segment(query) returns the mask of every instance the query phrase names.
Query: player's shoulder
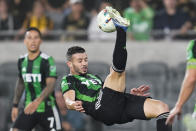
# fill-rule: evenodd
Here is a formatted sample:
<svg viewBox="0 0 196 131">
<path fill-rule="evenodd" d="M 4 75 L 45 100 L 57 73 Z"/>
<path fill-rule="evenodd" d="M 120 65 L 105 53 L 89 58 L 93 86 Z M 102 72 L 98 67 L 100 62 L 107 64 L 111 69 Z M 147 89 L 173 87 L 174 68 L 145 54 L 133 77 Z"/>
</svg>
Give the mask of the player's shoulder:
<svg viewBox="0 0 196 131">
<path fill-rule="evenodd" d="M 196 40 L 190 40 L 186 49 L 187 53 L 187 59 L 189 60 L 193 58 L 196 58 L 196 53 L 195 55 L 196 49 Z"/>
<path fill-rule="evenodd" d="M 23 54 L 19 56 L 18 61 L 21 61 L 25 59 L 28 55 L 28 53 L 24 54 Z"/>
<path fill-rule="evenodd" d="M 62 80 L 65 80 L 75 77 L 71 74 L 69 74 L 64 76 L 63 75 Z"/>
<path fill-rule="evenodd" d="M 194 39 L 195 40 L 190 40 L 188 44 L 187 49 L 189 46 L 189 48 L 194 45 L 195 45 L 196 40 Z"/>
<path fill-rule="evenodd" d="M 196 40 L 190 40 L 187 46 L 187 51 L 193 50 L 195 47 Z"/>
<path fill-rule="evenodd" d="M 75 77 L 73 75 L 69 74 L 64 76 L 63 76 L 61 80 L 61 82 L 71 82 L 71 83 L 75 81 Z"/>
<path fill-rule="evenodd" d="M 28 56 L 28 53 L 24 54 L 23 54 L 19 56 L 19 59 L 23 59 Z"/>
<path fill-rule="evenodd" d="M 41 52 L 40 57 L 46 60 L 49 60 L 47 59 L 53 58 L 51 56 L 45 53 Z"/>
</svg>

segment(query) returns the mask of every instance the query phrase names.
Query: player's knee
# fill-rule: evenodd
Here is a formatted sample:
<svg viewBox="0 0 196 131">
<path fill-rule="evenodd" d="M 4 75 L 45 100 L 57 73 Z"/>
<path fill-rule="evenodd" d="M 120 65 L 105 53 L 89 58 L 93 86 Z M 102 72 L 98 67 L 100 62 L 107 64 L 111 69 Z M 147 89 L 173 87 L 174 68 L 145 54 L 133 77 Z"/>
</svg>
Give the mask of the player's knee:
<svg viewBox="0 0 196 131">
<path fill-rule="evenodd" d="M 158 114 L 156 115 L 159 115 L 166 112 L 169 112 L 169 108 L 168 105 L 161 101 L 160 100 L 158 105 L 157 103 L 158 107 Z"/>
</svg>

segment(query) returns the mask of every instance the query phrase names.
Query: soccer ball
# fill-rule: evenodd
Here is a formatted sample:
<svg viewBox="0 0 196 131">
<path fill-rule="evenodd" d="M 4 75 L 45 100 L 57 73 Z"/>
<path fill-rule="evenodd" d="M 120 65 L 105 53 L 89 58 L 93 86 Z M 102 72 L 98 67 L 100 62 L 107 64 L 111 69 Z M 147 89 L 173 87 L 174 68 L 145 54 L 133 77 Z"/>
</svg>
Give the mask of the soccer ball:
<svg viewBox="0 0 196 131">
<path fill-rule="evenodd" d="M 97 22 L 99 27 L 102 31 L 106 32 L 110 33 L 108 32 L 112 32 L 116 31 L 116 28 L 112 20 L 112 19 L 109 14 L 107 10 L 105 9 L 102 10 L 102 12 L 101 10 L 97 16 Z"/>
</svg>

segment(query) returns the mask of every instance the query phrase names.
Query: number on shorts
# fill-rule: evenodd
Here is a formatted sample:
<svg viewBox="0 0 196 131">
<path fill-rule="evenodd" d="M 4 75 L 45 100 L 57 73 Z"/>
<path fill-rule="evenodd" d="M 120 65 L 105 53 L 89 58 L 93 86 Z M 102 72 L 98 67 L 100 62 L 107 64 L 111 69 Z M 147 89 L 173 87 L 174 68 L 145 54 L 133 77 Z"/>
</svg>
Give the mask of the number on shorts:
<svg viewBox="0 0 196 131">
<path fill-rule="evenodd" d="M 54 117 L 48 117 L 48 121 L 50 121 L 50 128 L 53 128 L 54 124 Z"/>
</svg>

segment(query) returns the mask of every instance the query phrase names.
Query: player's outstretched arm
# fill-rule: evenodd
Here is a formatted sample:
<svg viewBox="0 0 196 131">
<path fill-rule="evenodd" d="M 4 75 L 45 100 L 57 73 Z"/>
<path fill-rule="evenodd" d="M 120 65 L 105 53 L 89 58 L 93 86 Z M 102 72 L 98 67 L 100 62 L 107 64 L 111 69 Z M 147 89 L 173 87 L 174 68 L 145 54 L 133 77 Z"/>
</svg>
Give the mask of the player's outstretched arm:
<svg viewBox="0 0 196 131">
<path fill-rule="evenodd" d="M 47 77 L 49 78 L 46 78 L 46 88 L 44 88 L 44 89 L 41 94 L 41 95 L 28 105 L 25 109 L 25 114 L 31 114 L 35 112 L 39 105 L 43 100 L 49 96 L 49 94 L 50 94 L 54 91 L 56 80 L 56 78 L 51 77 Z"/>
<path fill-rule="evenodd" d="M 142 85 L 137 88 L 133 88 L 130 90 L 130 94 L 134 95 L 143 96 L 150 96 L 149 89 L 150 91 L 150 87 L 147 85 Z"/>
<path fill-rule="evenodd" d="M 196 81 L 196 69 L 188 69 L 186 72 L 182 85 L 180 93 L 177 101 L 175 106 L 171 111 L 169 116 L 166 122 L 166 124 L 172 124 L 176 115 L 178 115 L 179 120 L 180 118 L 180 117 L 183 105 L 184 105 L 191 95 L 195 87 Z"/>
<path fill-rule="evenodd" d="M 65 92 L 63 96 L 66 104 L 67 108 L 71 110 L 75 110 L 81 112 L 85 112 L 83 107 L 82 106 L 82 102 L 80 101 L 75 101 L 75 91 L 74 90 L 70 90 L 66 92 L 66 94 Z"/>
<path fill-rule="evenodd" d="M 12 121 L 15 121 L 17 116 L 18 116 L 18 104 L 20 100 L 23 93 L 25 86 L 24 88 L 24 83 L 22 79 L 22 78 L 19 77 L 16 83 L 16 85 L 13 101 L 13 105 L 11 117 L 12 117 Z"/>
</svg>

